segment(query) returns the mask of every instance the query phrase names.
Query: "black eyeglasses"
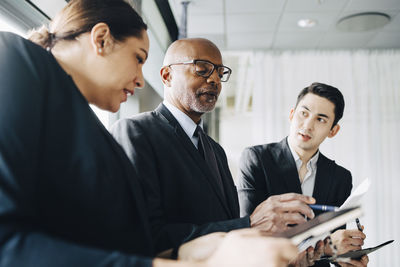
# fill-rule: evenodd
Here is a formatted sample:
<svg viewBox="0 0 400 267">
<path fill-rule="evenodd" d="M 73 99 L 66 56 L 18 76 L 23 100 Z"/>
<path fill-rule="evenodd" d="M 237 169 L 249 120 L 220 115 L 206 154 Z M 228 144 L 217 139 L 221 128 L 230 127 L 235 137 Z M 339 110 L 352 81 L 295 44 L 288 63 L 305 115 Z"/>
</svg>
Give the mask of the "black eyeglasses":
<svg viewBox="0 0 400 267">
<path fill-rule="evenodd" d="M 222 65 L 218 65 L 214 64 L 213 63 L 206 60 L 201 60 L 195 59 L 193 60 L 184 62 L 169 64 L 168 67 L 172 66 L 173 65 L 183 65 L 192 64 L 195 66 L 195 70 L 196 74 L 205 78 L 207 78 L 211 76 L 214 71 L 215 70 L 216 70 L 221 81 L 222 82 L 227 82 L 232 72 L 232 70 L 228 67 Z"/>
</svg>

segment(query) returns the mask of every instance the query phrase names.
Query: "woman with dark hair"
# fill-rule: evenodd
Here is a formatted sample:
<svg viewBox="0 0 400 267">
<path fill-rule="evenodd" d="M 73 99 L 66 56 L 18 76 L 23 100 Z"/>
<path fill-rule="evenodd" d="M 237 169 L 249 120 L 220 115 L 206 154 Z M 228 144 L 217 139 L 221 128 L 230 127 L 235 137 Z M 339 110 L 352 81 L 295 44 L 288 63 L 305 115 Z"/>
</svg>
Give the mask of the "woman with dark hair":
<svg viewBox="0 0 400 267">
<path fill-rule="evenodd" d="M 115 112 L 136 87 L 144 87 L 142 68 L 148 55 L 149 43 L 145 24 L 137 13 L 124 0 L 72 0 L 56 17 L 50 25 L 49 30 L 45 27 L 31 34 L 30 41 L 10 33 L 0 33 L 0 266 L 59 266 L 195 266 L 194 263 L 184 263 L 148 258 L 154 256 L 142 192 L 134 170 L 124 152 L 99 121 L 87 104 L 91 103 L 103 109 Z M 229 243 L 224 240 L 210 259 L 202 266 L 221 266 L 221 262 L 229 264 L 228 252 L 238 250 L 250 242 L 256 241 L 263 245 L 259 249 L 260 262 L 285 262 L 288 256 L 274 246 L 275 252 L 265 254 L 265 249 L 276 242 L 260 237 L 232 233 Z M 235 263 L 242 261 L 244 265 L 254 255 L 253 251 L 235 259 Z M 279 257 L 280 261 L 272 260 L 266 256 Z M 293 248 L 281 240 L 281 246 Z"/>
</svg>

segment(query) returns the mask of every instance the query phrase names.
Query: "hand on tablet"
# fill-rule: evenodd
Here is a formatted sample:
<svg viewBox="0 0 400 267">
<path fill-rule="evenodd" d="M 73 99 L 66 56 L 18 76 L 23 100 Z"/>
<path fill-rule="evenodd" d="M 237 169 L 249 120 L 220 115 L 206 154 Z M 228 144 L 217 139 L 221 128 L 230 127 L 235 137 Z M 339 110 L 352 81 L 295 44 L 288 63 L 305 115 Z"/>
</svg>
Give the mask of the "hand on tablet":
<svg viewBox="0 0 400 267">
<path fill-rule="evenodd" d="M 314 265 L 315 262 L 320 259 L 320 258 L 323 254 L 324 250 L 324 241 L 321 240 L 316 244 L 315 248 L 311 247 L 310 247 L 298 254 L 296 258 L 289 263 L 289 267 L 305 267 Z"/>
<path fill-rule="evenodd" d="M 338 259 L 338 264 L 342 267 L 366 267 L 369 261 L 369 259 L 367 255 L 364 255 L 360 260 L 346 259 Z"/>
<path fill-rule="evenodd" d="M 336 247 L 338 256 L 339 255 L 350 251 L 362 249 L 361 248 L 364 243 L 364 240 L 367 236 L 362 232 L 356 229 L 352 230 L 338 230 L 331 234 L 331 238 L 333 243 Z"/>
<path fill-rule="evenodd" d="M 270 234 L 284 231 L 288 229 L 288 225 L 300 224 L 307 221 L 305 217 L 314 218 L 314 214 L 312 210 L 307 204 L 315 204 L 315 199 L 304 195 L 293 193 L 287 193 L 285 194 L 271 196 L 266 200 L 259 204 L 250 216 L 250 223 L 252 228 L 259 229 Z"/>
</svg>

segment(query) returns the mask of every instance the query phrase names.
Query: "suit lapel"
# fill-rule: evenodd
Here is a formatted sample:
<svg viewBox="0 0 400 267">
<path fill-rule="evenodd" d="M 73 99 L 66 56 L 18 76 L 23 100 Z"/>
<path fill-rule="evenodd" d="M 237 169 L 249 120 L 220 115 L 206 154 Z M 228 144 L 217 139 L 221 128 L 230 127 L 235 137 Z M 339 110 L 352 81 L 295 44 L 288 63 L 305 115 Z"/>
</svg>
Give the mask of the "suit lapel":
<svg viewBox="0 0 400 267">
<path fill-rule="evenodd" d="M 231 215 L 231 212 L 227 205 L 226 201 L 221 192 L 217 183 L 216 179 L 210 170 L 205 161 L 200 154 L 180 125 L 179 123 L 168 109 L 162 104 L 160 104 L 155 111 L 162 115 L 174 129 L 174 132 L 178 139 L 185 149 L 190 155 L 195 163 L 199 168 L 204 175 L 200 176 L 203 178 L 210 184 L 212 189 L 217 196 L 221 203 L 221 204 L 229 215 Z M 217 158 L 218 166 L 221 169 L 222 168 Z M 223 176 L 222 172 L 220 170 L 221 176 Z M 222 178 L 224 182 L 224 177 L 222 177 Z"/>
<path fill-rule="evenodd" d="M 226 173 L 226 169 L 227 170 L 224 166 L 222 162 L 221 157 L 214 146 L 213 146 L 214 151 L 216 155 L 217 162 L 225 192 L 226 199 L 225 197 L 224 202 L 228 207 L 230 216 L 233 218 L 239 217 L 239 208 L 238 210 L 239 205 L 238 201 L 237 192 L 234 186 L 232 177 L 231 177 L 230 173 Z"/>
<path fill-rule="evenodd" d="M 317 170 L 314 188 L 313 195 L 314 198 L 316 199 L 317 203 L 323 204 L 327 203 L 328 197 L 332 183 L 334 178 L 332 175 L 333 172 L 331 170 L 333 166 L 330 162 L 325 156 L 320 153 L 317 163 Z"/>
<path fill-rule="evenodd" d="M 283 179 L 285 183 L 287 188 L 287 192 L 292 192 L 302 194 L 302 191 L 300 182 L 296 165 L 294 159 L 287 142 L 287 137 L 279 143 L 280 149 L 279 149 L 273 153 L 279 170 L 281 179 Z"/>
<path fill-rule="evenodd" d="M 196 161 L 200 161 L 202 158 L 198 151 L 182 128 L 179 123 L 168 109 L 162 104 L 160 104 L 155 111 L 162 115 L 173 129 L 176 136 L 178 137 L 179 141 L 187 151 Z M 204 161 L 204 166 L 206 166 L 205 163 Z"/>
</svg>

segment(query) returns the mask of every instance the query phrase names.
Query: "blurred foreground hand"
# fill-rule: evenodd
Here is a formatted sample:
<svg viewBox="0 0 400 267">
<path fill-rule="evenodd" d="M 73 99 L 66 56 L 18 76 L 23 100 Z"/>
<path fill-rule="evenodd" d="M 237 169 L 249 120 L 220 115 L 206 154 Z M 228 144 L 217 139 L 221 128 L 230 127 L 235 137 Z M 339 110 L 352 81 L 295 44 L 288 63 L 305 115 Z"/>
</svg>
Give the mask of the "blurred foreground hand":
<svg viewBox="0 0 400 267">
<path fill-rule="evenodd" d="M 225 233 L 214 233 L 196 239 L 181 246 L 178 253 L 178 260 L 203 262 L 204 266 L 213 267 L 227 266 L 266 267 L 286 267 L 290 261 L 297 256 L 297 249 L 288 239 L 268 237 L 259 230 L 251 229 L 243 229 Z"/>
</svg>

